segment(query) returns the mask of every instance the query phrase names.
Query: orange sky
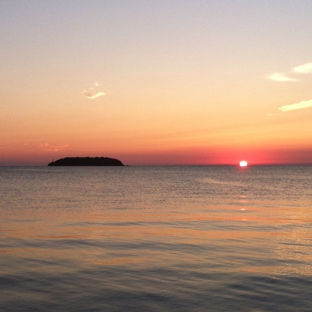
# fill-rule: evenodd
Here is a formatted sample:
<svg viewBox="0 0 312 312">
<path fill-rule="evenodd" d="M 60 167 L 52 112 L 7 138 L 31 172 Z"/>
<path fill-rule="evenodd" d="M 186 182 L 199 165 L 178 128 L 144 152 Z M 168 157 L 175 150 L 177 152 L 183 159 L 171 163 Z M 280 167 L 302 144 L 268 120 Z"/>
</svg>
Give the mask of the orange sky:
<svg viewBox="0 0 312 312">
<path fill-rule="evenodd" d="M 88 2 L 66 1 L 43 2 L 38 0 L 23 1 L 5 1 L 0 3 L 1 68 L 0 77 L 1 112 L 0 119 L 0 165 L 45 165 L 54 159 L 69 156 L 100 156 L 115 157 L 130 165 L 193 164 L 236 164 L 243 158 L 251 164 L 280 163 L 312 163 L 312 92 L 311 23 L 312 2 L 274 1 L 265 0 L 257 2 L 221 0 L 217 1 L 184 0 L 178 1 L 92 1 Z"/>
</svg>

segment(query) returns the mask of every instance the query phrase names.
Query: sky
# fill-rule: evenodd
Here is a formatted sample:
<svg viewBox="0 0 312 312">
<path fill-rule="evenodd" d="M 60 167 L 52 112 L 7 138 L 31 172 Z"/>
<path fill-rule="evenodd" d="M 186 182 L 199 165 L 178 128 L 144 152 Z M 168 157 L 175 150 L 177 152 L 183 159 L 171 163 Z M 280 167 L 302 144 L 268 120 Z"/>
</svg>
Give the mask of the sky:
<svg viewBox="0 0 312 312">
<path fill-rule="evenodd" d="M 103 156 L 117 158 L 127 165 L 183 165 L 236 164 L 243 158 L 251 164 L 301 164 L 312 163 L 312 0 L 130 0 L 26 0 L 0 0 L 0 165 L 46 165 L 53 160 L 65 157 Z"/>
</svg>

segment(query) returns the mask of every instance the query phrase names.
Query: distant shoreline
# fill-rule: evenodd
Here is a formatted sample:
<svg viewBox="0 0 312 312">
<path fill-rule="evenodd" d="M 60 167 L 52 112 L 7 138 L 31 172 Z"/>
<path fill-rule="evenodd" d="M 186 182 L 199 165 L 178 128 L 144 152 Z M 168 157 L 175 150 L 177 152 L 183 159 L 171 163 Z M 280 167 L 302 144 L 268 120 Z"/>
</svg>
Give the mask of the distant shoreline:
<svg viewBox="0 0 312 312">
<path fill-rule="evenodd" d="M 127 166 L 136 167 L 239 167 L 239 165 L 235 164 L 134 164 L 128 165 L 123 164 L 117 166 L 122 166 L 129 167 Z M 297 166 L 312 166 L 312 163 L 291 163 L 287 164 L 249 164 L 249 168 L 256 167 L 285 167 L 290 166 L 288 167 Z M 0 164 L 0 168 L 19 167 L 46 167 L 47 165 L 46 163 L 44 164 Z M 79 166 L 77 165 L 61 165 L 51 164 L 56 162 L 57 161 L 52 161 L 48 166 Z M 85 166 L 87 165 L 83 165 L 81 166 Z M 106 166 L 108 165 L 103 165 Z"/>
</svg>

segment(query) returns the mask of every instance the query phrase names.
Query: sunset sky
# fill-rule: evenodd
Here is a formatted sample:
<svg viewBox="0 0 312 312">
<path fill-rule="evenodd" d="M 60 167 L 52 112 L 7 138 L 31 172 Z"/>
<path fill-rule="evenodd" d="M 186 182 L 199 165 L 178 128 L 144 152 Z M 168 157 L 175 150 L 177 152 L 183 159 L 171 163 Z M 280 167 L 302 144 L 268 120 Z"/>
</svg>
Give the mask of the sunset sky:
<svg viewBox="0 0 312 312">
<path fill-rule="evenodd" d="M 244 158 L 251 164 L 282 163 L 312 163 L 312 0 L 90 0 L 86 1 L 78 0 L 1 0 L 0 5 L 0 58 L 1 62 L 0 79 L 0 165 L 45 165 L 53 160 L 68 156 L 104 156 L 117 158 L 129 165 L 194 164 L 235 164 Z"/>
</svg>

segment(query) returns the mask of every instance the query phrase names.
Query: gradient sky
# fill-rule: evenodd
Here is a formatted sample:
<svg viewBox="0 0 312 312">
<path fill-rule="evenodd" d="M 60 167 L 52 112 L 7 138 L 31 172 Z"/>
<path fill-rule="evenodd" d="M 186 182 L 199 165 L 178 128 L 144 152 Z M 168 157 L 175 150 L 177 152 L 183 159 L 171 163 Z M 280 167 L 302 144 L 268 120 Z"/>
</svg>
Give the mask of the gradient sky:
<svg viewBox="0 0 312 312">
<path fill-rule="evenodd" d="M 234 164 L 245 158 L 250 164 L 271 163 L 312 163 L 312 0 L 114 0 L 49 0 L 1 0 L 0 5 L 0 58 L 1 62 L 0 79 L 0 165 L 45 165 L 54 159 L 69 156 L 104 156 L 118 158 L 126 164 Z"/>
</svg>

